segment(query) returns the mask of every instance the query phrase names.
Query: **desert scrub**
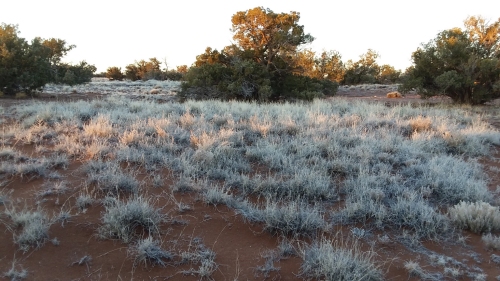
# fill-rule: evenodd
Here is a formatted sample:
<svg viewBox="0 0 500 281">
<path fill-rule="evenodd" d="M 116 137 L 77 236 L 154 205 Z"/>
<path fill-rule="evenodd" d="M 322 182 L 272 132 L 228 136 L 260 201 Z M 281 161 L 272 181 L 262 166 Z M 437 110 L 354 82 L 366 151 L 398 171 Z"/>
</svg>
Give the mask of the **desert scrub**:
<svg viewBox="0 0 500 281">
<path fill-rule="evenodd" d="M 92 137 L 92 136 L 99 137 L 110 137 L 113 133 L 113 128 L 110 120 L 108 116 L 99 115 L 96 119 L 92 119 L 89 123 L 89 124 L 83 126 L 84 131 L 86 135 Z"/>
<path fill-rule="evenodd" d="M 35 211 L 29 210 L 25 208 L 22 210 L 18 211 L 14 207 L 6 208 L 5 215 L 10 219 L 11 223 L 5 226 L 14 233 L 14 242 L 19 245 L 20 249 L 26 252 L 32 247 L 37 249 L 43 246 L 48 239 L 50 226 L 53 224 L 53 220 L 49 218 L 43 210 L 39 209 Z"/>
<path fill-rule="evenodd" d="M 137 194 L 139 190 L 139 183 L 134 176 L 131 175 L 124 172 L 116 162 L 89 161 L 84 167 L 84 169 L 88 176 L 87 183 L 90 185 L 95 184 L 102 193 L 116 195 L 121 193 L 130 194 Z"/>
<path fill-rule="evenodd" d="M 155 208 L 150 200 L 140 196 L 137 196 L 126 201 L 121 201 L 117 199 L 108 197 L 106 201 L 105 210 L 101 218 L 102 225 L 98 229 L 98 236 L 102 238 L 118 239 L 125 243 L 131 242 L 136 238 L 145 234 L 153 235 L 159 233 L 161 223 L 166 220 L 166 216 L 161 213 L 161 209 Z"/>
<path fill-rule="evenodd" d="M 11 268 L 7 271 L 3 273 L 3 277 L 8 278 L 12 281 L 19 281 L 24 279 L 27 278 L 28 274 L 28 271 L 25 269 L 17 270 L 16 267 L 16 262 L 17 261 L 13 260 Z"/>
<path fill-rule="evenodd" d="M 490 249 L 499 250 L 500 248 L 500 237 L 498 236 L 493 235 L 490 233 L 489 233 L 482 236 L 482 240 L 486 247 Z"/>
<path fill-rule="evenodd" d="M 185 275 L 195 275 L 201 278 L 199 280 L 213 280 L 212 275 L 218 268 L 220 266 L 215 262 L 216 254 L 213 250 L 206 247 L 203 243 L 202 238 L 195 237 L 190 242 L 188 250 L 180 253 L 179 256 L 181 259 L 179 264 L 184 264 L 188 263 L 192 265 L 197 265 L 196 269 L 192 268 L 188 270 L 181 272 Z"/>
<path fill-rule="evenodd" d="M 419 194 L 414 193 L 410 193 L 405 196 L 400 196 L 395 204 L 391 205 L 391 214 L 389 223 L 392 223 L 400 228 L 405 228 L 412 229 L 417 236 L 424 238 L 435 238 L 445 233 L 449 228 L 449 222 L 446 216 L 442 215 L 437 210 L 426 203 Z"/>
<path fill-rule="evenodd" d="M 476 202 L 465 202 L 463 201 L 458 204 L 450 208 L 448 212 L 451 220 L 460 228 L 464 229 L 468 229 L 476 233 L 485 233 L 498 230 L 500 229 L 500 212 L 498 207 L 493 206 L 488 203 L 480 201 Z"/>
<path fill-rule="evenodd" d="M 153 266 L 158 265 L 163 267 L 167 265 L 167 262 L 174 258 L 174 254 L 166 250 L 162 249 L 161 244 L 150 236 L 149 238 L 141 239 L 129 246 L 128 252 L 129 256 L 133 257 L 134 261 L 134 267 L 141 264 L 146 267 L 149 265 Z"/>
<path fill-rule="evenodd" d="M 305 246 L 301 254 L 303 260 L 300 270 L 300 275 L 306 278 L 313 278 L 332 281 L 341 280 L 364 280 L 371 281 L 384 280 L 384 276 L 376 264 L 374 263 L 375 253 L 371 251 L 363 252 L 358 245 L 340 245 L 343 243 L 329 241 L 324 239 L 309 245 Z"/>
<path fill-rule="evenodd" d="M 316 206 L 309 206 L 308 204 L 300 202 L 292 201 L 292 202 L 280 204 L 268 202 L 265 207 L 261 211 L 262 220 L 265 224 L 264 228 L 271 233 L 278 233 L 283 235 L 304 236 L 310 236 L 320 231 L 326 230 L 328 229 L 328 225 L 324 218 L 323 212 Z"/>
</svg>

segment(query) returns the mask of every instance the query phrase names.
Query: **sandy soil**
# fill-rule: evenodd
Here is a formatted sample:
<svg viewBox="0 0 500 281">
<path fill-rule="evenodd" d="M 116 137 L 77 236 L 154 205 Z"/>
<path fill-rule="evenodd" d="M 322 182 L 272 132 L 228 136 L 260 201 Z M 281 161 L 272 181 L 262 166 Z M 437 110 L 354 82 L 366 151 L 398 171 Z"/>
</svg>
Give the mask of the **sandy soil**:
<svg viewBox="0 0 500 281">
<path fill-rule="evenodd" d="M 189 273 L 189 269 L 198 268 L 193 264 L 183 264 L 178 257 L 165 267 L 153 267 L 135 266 L 127 251 L 127 245 L 117 241 L 98 239 L 95 234 L 104 208 L 99 203 L 81 211 L 75 210 L 75 194 L 86 179 L 81 169 L 82 163 L 75 161 L 69 167 L 57 170 L 69 183 L 72 191 L 63 194 L 41 197 L 37 194 L 45 180 L 13 177 L 3 189 L 10 193 L 9 198 L 28 206 L 39 204 L 50 214 L 56 214 L 64 210 L 71 210 L 72 216 L 51 226 L 50 238 L 56 238 L 59 242 L 57 246 L 49 241 L 39 249 L 22 253 L 13 242 L 12 232 L 0 223 L 0 274 L 14 267 L 17 271 L 25 269 L 29 272 L 26 280 L 200 280 L 199 276 Z M 170 224 L 161 229 L 163 242 L 166 248 L 174 249 L 179 252 L 192 250 L 199 241 L 215 252 L 218 268 L 212 276 L 213 280 L 303 280 L 299 275 L 301 260 L 293 256 L 273 262 L 274 268 L 267 273 L 261 271 L 272 251 L 276 250 L 281 238 L 263 231 L 262 225 L 250 224 L 225 206 L 209 206 L 201 202 L 198 195 L 192 192 L 171 194 L 169 187 L 173 185 L 175 175 L 165 169 L 162 174 L 165 180 L 161 188 L 154 188 L 146 172 L 138 175 L 138 179 L 149 186 L 147 193 L 155 200 L 155 205 L 162 206 L 172 219 Z M 485 249 L 481 236 L 465 231 L 461 234 L 467 239 L 464 243 L 460 241 L 439 242 L 427 241 L 419 249 L 412 249 L 396 242 L 390 232 L 380 233 L 374 231 L 359 240 L 363 249 L 376 251 L 379 267 L 384 271 L 387 280 L 420 280 L 420 278 L 410 276 L 403 266 L 404 261 L 412 260 L 418 262 L 422 268 L 430 273 L 442 272 L 443 268 L 430 263 L 427 257 L 430 252 L 449 256 L 471 268 L 480 267 L 488 276 L 487 280 L 493 280 L 500 275 L 500 265 L 493 263 L 489 257 L 500 252 Z M 421 100 L 418 95 L 408 95 L 400 99 L 389 99 L 385 97 L 386 89 L 372 90 L 356 90 L 339 92 L 339 96 L 348 99 L 360 99 L 387 103 L 402 102 L 407 103 L 450 102 L 446 99 Z M 500 175 L 494 167 L 500 169 L 500 147 L 496 147 L 490 157 L 484 157 L 480 161 L 489 177 L 489 186 L 493 192 L 500 184 Z M 36 99 L 44 102 L 85 100 L 103 97 L 97 93 L 82 93 L 63 97 L 44 95 Z M 32 145 L 10 144 L 17 150 L 30 157 L 42 156 Z M 1 99 L 0 104 L 4 107 L 22 104 L 25 100 Z M 385 234 L 389 237 L 386 243 L 372 243 L 377 236 Z M 181 202 L 191 208 L 183 211 L 178 208 Z M 492 124 L 500 129 L 500 120 L 492 120 Z M 340 229 L 346 238 L 350 229 Z M 8 204 L 0 207 L 1 212 Z M 471 280 L 465 276 L 462 280 Z"/>
</svg>

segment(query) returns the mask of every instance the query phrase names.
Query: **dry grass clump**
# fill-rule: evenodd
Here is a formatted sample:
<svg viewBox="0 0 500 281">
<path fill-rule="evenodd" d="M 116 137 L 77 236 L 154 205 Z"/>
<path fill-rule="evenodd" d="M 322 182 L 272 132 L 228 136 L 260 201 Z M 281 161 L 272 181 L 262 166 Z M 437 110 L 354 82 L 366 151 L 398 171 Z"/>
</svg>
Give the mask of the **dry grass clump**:
<svg viewBox="0 0 500 281">
<path fill-rule="evenodd" d="M 425 118 L 421 116 L 416 117 L 418 118 L 411 118 L 409 122 L 412 129 L 412 131 L 414 131 L 418 132 L 427 131 L 431 129 L 432 120 L 428 117 Z"/>
<path fill-rule="evenodd" d="M 170 252 L 163 249 L 159 243 L 150 236 L 145 239 L 141 239 L 129 247 L 128 252 L 129 256 L 132 256 L 134 260 L 134 266 L 141 264 L 146 267 L 149 265 L 153 266 L 158 265 L 164 267 L 167 265 L 167 261 L 172 260 L 175 256 Z"/>
<path fill-rule="evenodd" d="M 83 126 L 84 131 L 86 135 L 90 136 L 103 137 L 109 137 L 113 134 L 113 129 L 112 125 L 108 116 L 98 115 L 97 119 L 93 119 L 87 124 Z"/>
<path fill-rule="evenodd" d="M 302 257 L 303 261 L 301 267 L 300 275 L 309 279 L 314 278 L 322 280 L 334 281 L 339 280 L 364 280 L 371 281 L 384 280 L 384 277 L 378 266 L 374 264 L 375 253 L 371 251 L 366 252 L 362 252 L 358 245 L 340 245 L 341 243 L 324 239 L 319 242 L 314 243 L 308 246 L 303 250 Z"/>
<path fill-rule="evenodd" d="M 100 238 L 116 238 L 126 243 L 133 241 L 136 238 L 145 234 L 153 235 L 159 233 L 159 225 L 165 220 L 165 216 L 161 213 L 161 209 L 158 209 L 153 206 L 149 199 L 138 196 L 124 202 L 113 198 L 108 198 L 105 212 L 101 218 L 102 224 L 97 231 Z"/>
<path fill-rule="evenodd" d="M 18 244 L 21 249 L 26 252 L 32 247 L 37 249 L 43 246 L 49 237 L 49 229 L 53 222 L 45 213 L 43 210 L 32 211 L 25 209 L 18 211 L 14 208 L 10 209 L 6 208 L 5 214 L 10 218 L 11 224 L 6 224 L 7 229 L 11 230 L 14 234 L 15 243 Z"/>
<path fill-rule="evenodd" d="M 482 236 L 482 240 L 487 248 L 492 249 L 499 250 L 500 248 L 500 237 L 498 236 L 493 235 L 490 233 L 489 233 Z"/>
<path fill-rule="evenodd" d="M 494 231 L 500 229 L 500 212 L 498 207 L 492 206 L 488 203 L 480 201 L 472 203 L 463 201 L 449 209 L 449 214 L 452 221 L 460 228 L 470 230 L 477 233 L 484 233 Z"/>
<path fill-rule="evenodd" d="M 15 94 L 15 98 L 18 99 L 24 99 L 28 97 L 28 95 L 24 92 L 19 92 Z"/>
<path fill-rule="evenodd" d="M 276 203 L 268 203 L 265 208 L 261 212 L 262 220 L 264 221 L 266 230 L 272 233 L 278 233 L 283 235 L 304 236 L 308 236 L 323 230 L 327 230 L 328 226 L 321 211 L 320 211 L 318 207 L 311 207 L 306 204 L 297 202 L 292 202 L 283 206 Z"/>
<path fill-rule="evenodd" d="M 3 273 L 3 277 L 10 279 L 12 281 L 19 281 L 28 277 L 28 271 L 25 269 L 21 269 L 20 271 L 16 270 L 16 264 L 15 260 L 14 260 L 11 267 L 8 271 Z"/>
<path fill-rule="evenodd" d="M 402 97 L 401 93 L 397 92 L 398 91 L 392 91 L 394 92 L 390 92 L 386 94 L 386 97 L 389 98 L 402 98 Z"/>
</svg>

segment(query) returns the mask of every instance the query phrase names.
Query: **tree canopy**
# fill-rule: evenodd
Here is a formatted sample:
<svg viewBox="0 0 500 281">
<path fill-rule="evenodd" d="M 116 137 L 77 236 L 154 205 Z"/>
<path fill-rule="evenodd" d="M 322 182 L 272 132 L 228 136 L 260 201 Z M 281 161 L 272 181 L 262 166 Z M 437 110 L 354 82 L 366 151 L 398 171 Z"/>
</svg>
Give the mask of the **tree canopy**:
<svg viewBox="0 0 500 281">
<path fill-rule="evenodd" d="M 238 46 L 244 50 L 251 51 L 254 53 L 254 57 L 257 62 L 263 65 L 269 70 L 278 70 L 281 68 L 274 62 L 278 58 L 284 58 L 295 53 L 300 45 L 311 43 L 315 39 L 311 35 L 304 32 L 304 26 L 298 24 L 300 17 L 300 13 L 295 12 L 285 13 L 276 13 L 269 9 L 265 9 L 262 7 L 255 8 L 238 12 L 232 16 L 232 30 L 234 33 L 233 38 Z"/>
<path fill-rule="evenodd" d="M 77 65 L 73 65 L 61 63 L 61 58 L 76 46 L 68 45 L 64 40 L 53 38 L 47 39 L 43 39 L 39 37 L 34 38 L 30 43 L 18 36 L 19 32 L 16 25 L 2 23 L 0 27 L 0 91 L 10 95 L 22 91 L 29 92 L 39 89 L 49 82 L 58 83 L 66 83 L 72 85 L 89 81 L 96 69 L 93 65 L 90 65 L 83 61 Z"/>
<path fill-rule="evenodd" d="M 338 86 L 334 79 L 324 79 L 325 76 L 314 71 L 316 60 L 314 52 L 300 49 L 303 45 L 311 42 L 315 39 L 304 31 L 304 27 L 299 24 L 300 14 L 296 12 L 284 13 L 276 13 L 271 10 L 257 7 L 246 11 L 238 12 L 231 17 L 234 44 L 227 46 L 220 51 L 208 47 L 203 54 L 196 57 L 196 61 L 186 74 L 181 94 L 188 98 L 252 99 L 264 101 L 285 98 L 313 99 L 324 94 L 334 94 Z M 327 67 L 320 71 L 327 71 Z"/>
<path fill-rule="evenodd" d="M 465 29 L 457 28 L 442 31 L 432 40 L 415 51 L 412 55 L 413 64 L 407 71 L 405 81 L 400 89 L 405 92 L 415 89 L 425 97 L 437 95 L 447 95 L 454 101 L 460 103 L 479 104 L 500 97 L 500 19 L 489 25 L 483 17 L 473 17 L 466 18 L 464 23 Z"/>
</svg>

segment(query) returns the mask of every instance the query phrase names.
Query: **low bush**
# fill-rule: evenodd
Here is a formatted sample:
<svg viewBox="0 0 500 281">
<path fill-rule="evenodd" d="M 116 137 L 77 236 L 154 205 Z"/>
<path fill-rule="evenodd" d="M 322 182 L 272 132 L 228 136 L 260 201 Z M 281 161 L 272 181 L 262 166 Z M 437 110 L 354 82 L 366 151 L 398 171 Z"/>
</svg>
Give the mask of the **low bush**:
<svg viewBox="0 0 500 281">
<path fill-rule="evenodd" d="M 109 67 L 106 72 L 104 76 L 110 80 L 114 80 L 121 81 L 125 78 L 125 76 L 122 71 L 121 68 L 117 67 Z"/>
<path fill-rule="evenodd" d="M 449 215 L 451 219 L 459 228 L 471 230 L 476 233 L 485 233 L 493 231 L 500 230 L 500 212 L 498 207 L 492 206 L 488 203 L 480 201 L 478 202 L 465 202 L 463 201 L 449 209 Z"/>
<path fill-rule="evenodd" d="M 493 235 L 490 233 L 489 233 L 482 236 L 482 240 L 486 247 L 490 249 L 500 250 L 500 237 L 498 236 Z"/>
</svg>

